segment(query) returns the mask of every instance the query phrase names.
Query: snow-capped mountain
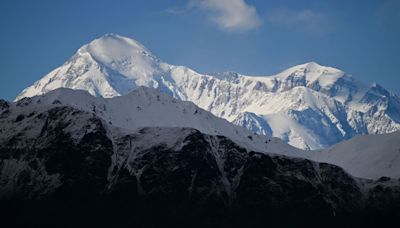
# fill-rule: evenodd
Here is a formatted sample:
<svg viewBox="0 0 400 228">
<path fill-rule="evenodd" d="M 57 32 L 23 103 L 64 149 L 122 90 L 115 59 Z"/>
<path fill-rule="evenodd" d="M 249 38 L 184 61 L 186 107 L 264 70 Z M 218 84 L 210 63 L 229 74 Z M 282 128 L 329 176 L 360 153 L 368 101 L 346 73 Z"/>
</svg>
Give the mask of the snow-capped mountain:
<svg viewBox="0 0 400 228">
<path fill-rule="evenodd" d="M 400 99 L 377 84 L 367 85 L 357 80 L 350 75 L 338 69 L 321 66 L 313 62 L 295 66 L 275 75 L 269 76 L 247 76 L 232 72 L 212 74 L 202 74 L 183 66 L 176 66 L 163 62 L 137 41 L 117 35 L 108 34 L 81 47 L 71 59 L 22 92 L 17 99 L 43 94 L 60 87 L 86 90 L 94 96 L 111 97 L 123 95 L 140 86 L 153 87 L 180 100 L 189 101 L 217 116 L 247 128 L 256 133 L 278 137 L 292 145 L 304 149 L 318 149 L 327 147 L 356 135 L 389 133 L 400 130 Z"/>
</svg>

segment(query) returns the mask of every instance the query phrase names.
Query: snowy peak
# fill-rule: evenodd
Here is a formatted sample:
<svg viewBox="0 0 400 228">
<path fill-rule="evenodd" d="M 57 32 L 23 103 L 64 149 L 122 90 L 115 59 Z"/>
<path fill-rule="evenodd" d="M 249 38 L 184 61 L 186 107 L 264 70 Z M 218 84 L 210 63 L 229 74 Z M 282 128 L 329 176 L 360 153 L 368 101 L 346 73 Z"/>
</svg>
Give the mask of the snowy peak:
<svg viewBox="0 0 400 228">
<path fill-rule="evenodd" d="M 322 66 L 315 62 L 311 62 L 299 65 L 290 68 L 276 75 L 270 77 L 275 77 L 281 80 L 289 80 L 300 79 L 304 80 L 305 86 L 309 86 L 318 83 L 318 85 L 322 87 L 326 87 L 330 86 L 336 82 L 340 78 L 344 77 L 346 74 L 342 71 L 338 69 L 330 67 Z"/>
<path fill-rule="evenodd" d="M 94 40 L 88 44 L 81 47 L 78 51 L 78 53 L 83 53 L 87 52 L 97 61 L 110 66 L 114 64 L 121 64 L 130 59 L 135 57 L 135 56 L 143 58 L 150 59 L 155 61 L 159 61 L 147 48 L 137 41 L 129 38 L 113 34 L 107 34 Z"/>
<path fill-rule="evenodd" d="M 81 47 L 74 56 L 61 66 L 51 72 L 32 86 L 25 89 L 16 99 L 17 100 L 26 97 L 43 94 L 55 89 L 64 87 L 74 89 L 86 90 L 92 95 L 104 97 L 111 97 L 123 95 L 128 93 L 138 86 L 156 87 L 152 85 L 157 83 L 154 78 L 160 78 L 167 71 L 171 68 L 168 64 L 164 63 L 151 53 L 152 52 L 135 40 L 114 34 L 107 34 Z"/>
<path fill-rule="evenodd" d="M 113 34 L 107 34 L 99 38 L 82 47 L 78 50 L 79 55 L 87 53 L 98 63 L 102 66 L 112 70 L 130 79 L 143 79 L 151 77 L 155 74 L 159 73 L 163 70 L 160 69 L 162 64 L 161 60 L 151 53 L 151 51 L 135 40 L 125 37 Z"/>
</svg>

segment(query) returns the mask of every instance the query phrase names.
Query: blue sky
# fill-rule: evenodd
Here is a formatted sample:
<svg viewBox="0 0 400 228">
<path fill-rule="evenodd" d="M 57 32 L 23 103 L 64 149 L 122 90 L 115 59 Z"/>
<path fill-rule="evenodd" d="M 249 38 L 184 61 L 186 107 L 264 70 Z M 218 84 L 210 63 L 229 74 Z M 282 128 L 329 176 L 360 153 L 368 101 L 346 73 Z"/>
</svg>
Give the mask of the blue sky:
<svg viewBox="0 0 400 228">
<path fill-rule="evenodd" d="M 200 72 L 213 72 L 231 70 L 250 75 L 264 75 L 273 74 L 288 67 L 310 61 L 339 68 L 368 83 L 376 82 L 399 95 L 400 89 L 400 1 L 396 0 L 325 0 L 281 0 L 277 1 L 265 0 L 148 0 L 144 1 L 128 0 L 71 0 L 67 1 L 41 0 L 30 1 L 12 0 L 1 0 L 0 5 L 0 79 L 0 97 L 11 100 L 23 89 L 66 61 L 82 45 L 106 33 L 115 33 L 131 37 L 142 43 L 162 59 L 172 64 L 188 66 Z"/>
</svg>

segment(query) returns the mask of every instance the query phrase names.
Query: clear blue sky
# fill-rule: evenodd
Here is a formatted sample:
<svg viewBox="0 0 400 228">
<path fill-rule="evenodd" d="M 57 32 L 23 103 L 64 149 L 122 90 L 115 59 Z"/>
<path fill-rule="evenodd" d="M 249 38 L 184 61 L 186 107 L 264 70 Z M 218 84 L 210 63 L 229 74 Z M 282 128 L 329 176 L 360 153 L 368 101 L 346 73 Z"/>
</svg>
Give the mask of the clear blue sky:
<svg viewBox="0 0 400 228">
<path fill-rule="evenodd" d="M 227 0 L 148 0 L 144 1 L 126 0 L 122 1 L 114 0 L 34 0 L 1 0 L 0 5 L 0 98 L 13 99 L 20 91 L 63 63 L 82 45 L 106 33 L 115 33 L 131 37 L 142 43 L 162 59 L 172 64 L 188 66 L 200 72 L 211 72 L 231 70 L 250 75 L 263 75 L 276 73 L 289 66 L 310 61 L 339 68 L 366 82 L 376 82 L 400 95 L 400 0 L 332 0 L 328 1 L 294 0 L 234 0 L 235 4 Z"/>
</svg>

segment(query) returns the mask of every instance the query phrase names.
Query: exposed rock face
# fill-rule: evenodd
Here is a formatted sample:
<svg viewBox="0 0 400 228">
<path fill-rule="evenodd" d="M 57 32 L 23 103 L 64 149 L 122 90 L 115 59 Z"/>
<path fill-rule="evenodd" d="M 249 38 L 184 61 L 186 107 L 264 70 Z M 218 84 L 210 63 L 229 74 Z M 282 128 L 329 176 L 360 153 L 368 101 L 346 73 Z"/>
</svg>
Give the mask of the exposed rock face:
<svg viewBox="0 0 400 228">
<path fill-rule="evenodd" d="M 106 183 L 108 168 L 111 164 L 112 145 L 100 120 L 87 113 L 68 107 L 56 107 L 41 113 L 33 113 L 31 117 L 27 117 L 22 120 L 15 120 L 14 124 L 7 125 L 2 123 L 0 132 L 13 132 L 6 138 L 1 138 L 0 154 L 1 158 L 1 174 L 2 183 L 0 192 L 3 198 L 13 198 L 36 199 L 60 192 L 69 192 L 84 188 L 93 193 L 103 190 Z"/>
<path fill-rule="evenodd" d="M 400 185 L 398 181 L 385 178 L 375 182 L 353 178 L 336 166 L 300 159 L 248 151 L 225 137 L 207 135 L 193 129 L 183 128 L 146 128 L 130 133 L 123 133 L 111 128 L 94 114 L 63 106 L 50 106 L 44 110 L 33 112 L 11 113 L 7 105 L 2 105 L 0 116 L 0 181 L 1 215 L 3 222 L 16 226 L 135 226 L 145 227 L 178 225 L 199 227 L 210 226 L 232 227 L 282 225 L 292 226 L 315 225 L 382 225 L 398 222 L 400 199 Z M 29 104 L 29 99 L 17 104 L 21 106 Z"/>
</svg>

